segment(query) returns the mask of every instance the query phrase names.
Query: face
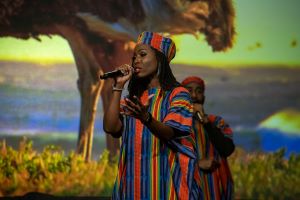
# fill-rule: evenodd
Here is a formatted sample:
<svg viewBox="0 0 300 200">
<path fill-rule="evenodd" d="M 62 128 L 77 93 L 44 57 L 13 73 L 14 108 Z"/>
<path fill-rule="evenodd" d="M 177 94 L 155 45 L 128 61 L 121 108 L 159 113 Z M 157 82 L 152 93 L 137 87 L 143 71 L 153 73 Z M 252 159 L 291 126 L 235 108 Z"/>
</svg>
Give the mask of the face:
<svg viewBox="0 0 300 200">
<path fill-rule="evenodd" d="M 194 82 L 192 82 L 190 83 L 185 86 L 188 90 L 189 91 L 193 102 L 197 103 L 204 104 L 205 97 L 204 93 L 204 89 L 202 85 L 199 84 Z"/>
<path fill-rule="evenodd" d="M 153 51 L 149 45 L 142 44 L 138 44 L 135 48 L 133 57 L 132 58 L 132 62 L 134 70 L 135 75 L 140 78 L 146 77 L 151 75 L 156 74 L 157 70 L 157 61 L 154 50 Z"/>
</svg>

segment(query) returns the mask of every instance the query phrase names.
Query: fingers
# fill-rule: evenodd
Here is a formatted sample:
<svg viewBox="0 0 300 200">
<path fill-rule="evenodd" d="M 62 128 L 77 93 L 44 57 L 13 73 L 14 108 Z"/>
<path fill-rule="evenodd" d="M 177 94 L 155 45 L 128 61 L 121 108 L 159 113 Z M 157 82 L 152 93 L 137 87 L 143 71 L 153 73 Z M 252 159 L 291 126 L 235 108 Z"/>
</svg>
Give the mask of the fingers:
<svg viewBox="0 0 300 200">
<path fill-rule="evenodd" d="M 120 113 L 121 115 L 125 115 L 134 117 L 136 115 L 136 111 L 132 108 L 128 106 L 125 104 L 121 104 L 121 108 Z"/>
<path fill-rule="evenodd" d="M 218 161 L 214 160 L 212 160 L 211 166 L 210 170 L 214 171 L 215 170 L 220 166 L 220 163 Z"/>
<path fill-rule="evenodd" d="M 201 117 L 202 120 L 203 118 L 202 122 L 201 122 L 202 124 L 204 119 L 205 123 L 207 123 L 207 119 L 205 119 L 206 114 L 205 114 L 204 110 L 203 105 L 198 103 L 194 103 L 193 106 L 193 113 L 196 114 L 197 114 L 198 111 Z"/>
<path fill-rule="evenodd" d="M 125 65 L 121 65 L 121 66 L 117 68 L 122 71 L 123 76 L 132 75 L 133 71 L 133 69 L 130 65 L 126 64 L 123 64 Z"/>
<path fill-rule="evenodd" d="M 140 102 L 138 101 L 140 100 L 137 100 L 137 104 L 136 104 L 129 99 L 127 98 L 125 98 L 126 106 L 126 110 L 128 111 L 123 114 L 127 115 L 132 116 L 139 119 L 140 119 L 142 115 L 143 117 L 143 107 L 142 107 Z"/>
<path fill-rule="evenodd" d="M 127 71 L 131 70 L 132 67 L 131 66 L 127 64 L 124 64 L 118 67 L 118 69 L 122 71 L 123 69 L 124 71 L 129 70 Z"/>
<path fill-rule="evenodd" d="M 119 113 L 132 116 L 135 116 L 137 112 L 137 111 L 130 107 L 126 106 L 126 108 L 125 106 L 123 110 L 125 111 Z"/>
<path fill-rule="evenodd" d="M 125 99 L 127 106 L 131 107 L 136 110 L 140 110 L 140 106 L 142 105 L 137 98 L 137 97 L 134 96 L 134 98 L 136 101 L 136 103 L 132 102 L 129 98 L 125 98 Z"/>
<path fill-rule="evenodd" d="M 133 113 L 127 111 L 123 111 L 119 113 L 122 115 L 124 115 L 134 117 Z"/>
<path fill-rule="evenodd" d="M 205 170 L 213 171 L 217 169 L 220 165 L 221 164 L 217 161 L 212 159 L 202 159 L 198 161 L 198 167 L 199 165 L 200 169 Z"/>
<path fill-rule="evenodd" d="M 135 96 L 133 97 L 136 103 L 137 104 L 141 107 L 147 107 L 149 105 L 150 99 L 154 97 L 154 94 L 150 94 L 152 95 L 149 95 L 145 104 L 142 104 L 140 100 Z"/>
<path fill-rule="evenodd" d="M 142 103 L 137 96 L 133 96 L 133 99 L 125 98 L 126 108 L 127 112 L 124 112 L 123 114 L 132 116 L 138 119 L 144 119 L 147 114 L 148 110 L 148 105 L 143 105 Z M 152 95 L 150 95 L 148 99 L 148 101 L 154 96 Z"/>
<path fill-rule="evenodd" d="M 210 160 L 208 159 L 202 159 L 198 161 L 198 165 L 201 169 L 205 170 L 209 170 L 210 169 L 212 164 Z"/>
<path fill-rule="evenodd" d="M 121 66 L 120 69 L 124 75 L 125 76 L 131 74 L 132 74 L 133 69 L 132 71 L 133 68 L 129 65 L 127 64 L 125 64 Z"/>
<path fill-rule="evenodd" d="M 200 104 L 199 110 L 202 115 L 204 116 L 205 114 L 204 109 L 202 104 Z"/>
<path fill-rule="evenodd" d="M 151 97 L 152 99 L 154 96 L 154 94 L 150 94 L 152 95 L 149 95 L 145 105 L 146 106 L 148 107 L 150 104 Z"/>
<path fill-rule="evenodd" d="M 118 68 L 116 68 L 122 72 L 122 76 L 119 76 L 115 78 L 115 83 L 119 83 L 123 85 L 121 86 L 124 86 L 125 82 L 129 80 L 131 77 L 133 73 L 133 72 L 132 68 L 133 69 L 130 65 L 126 64 L 120 66 Z"/>
<path fill-rule="evenodd" d="M 120 112 L 120 114 L 129 115 L 127 116 L 132 116 L 139 119 L 144 119 L 147 114 L 148 111 L 149 101 L 154 95 L 154 94 L 150 95 L 149 96 L 146 103 L 144 104 L 141 102 L 137 96 L 133 96 L 133 99 L 125 98 L 125 103 L 121 104 L 121 106 L 123 106 L 122 112 Z"/>
<path fill-rule="evenodd" d="M 133 97 L 137 105 L 141 107 L 140 108 L 144 109 L 142 108 L 147 107 L 148 107 L 149 103 L 149 96 L 146 103 L 147 104 L 142 104 L 142 102 L 138 99 L 139 98 L 135 96 Z M 151 95 L 154 96 L 154 95 L 155 94 Z"/>
<path fill-rule="evenodd" d="M 200 105 L 201 104 L 194 103 L 193 106 L 193 111 L 196 112 L 201 110 Z"/>
</svg>

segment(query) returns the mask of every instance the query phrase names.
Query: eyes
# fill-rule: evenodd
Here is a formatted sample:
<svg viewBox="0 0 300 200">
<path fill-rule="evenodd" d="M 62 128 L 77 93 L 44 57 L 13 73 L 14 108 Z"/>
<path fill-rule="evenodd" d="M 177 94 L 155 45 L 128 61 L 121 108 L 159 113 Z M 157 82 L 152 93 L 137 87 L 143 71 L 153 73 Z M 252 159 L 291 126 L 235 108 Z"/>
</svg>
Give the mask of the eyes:
<svg viewBox="0 0 300 200">
<path fill-rule="evenodd" d="M 136 54 L 134 54 L 133 58 L 132 56 L 132 61 L 133 61 L 138 57 L 142 57 L 142 58 L 146 56 L 147 54 L 147 52 L 145 51 L 140 51 Z"/>
<path fill-rule="evenodd" d="M 195 92 L 193 93 L 198 94 L 202 94 L 203 93 L 203 89 L 200 87 L 195 88 L 189 87 L 187 87 L 188 91 L 191 93 Z"/>
<path fill-rule="evenodd" d="M 203 93 L 203 89 L 198 87 L 198 89 L 197 87 L 195 91 L 198 95 L 199 94 Z"/>
</svg>

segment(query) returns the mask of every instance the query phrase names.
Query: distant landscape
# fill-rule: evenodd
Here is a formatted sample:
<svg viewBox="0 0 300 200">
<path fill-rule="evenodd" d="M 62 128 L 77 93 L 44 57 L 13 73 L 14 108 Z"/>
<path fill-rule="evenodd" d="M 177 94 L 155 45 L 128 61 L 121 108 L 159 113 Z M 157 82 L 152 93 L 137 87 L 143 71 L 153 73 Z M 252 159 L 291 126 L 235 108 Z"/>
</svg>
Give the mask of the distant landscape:
<svg viewBox="0 0 300 200">
<path fill-rule="evenodd" d="M 0 62 L 0 139 L 4 138 L 9 142 L 17 144 L 17 139 L 25 135 L 36 139 L 37 146 L 41 148 L 45 145 L 59 139 L 68 142 L 68 150 L 76 146 L 77 132 L 79 124 L 79 115 L 80 101 L 76 83 L 78 75 L 74 64 L 41 65 L 29 63 Z M 172 65 L 173 71 L 179 82 L 189 75 L 201 76 L 206 82 L 206 112 L 222 115 L 234 130 L 234 139 L 237 145 L 251 151 L 261 150 L 258 126 L 264 119 L 286 108 L 300 111 L 300 95 L 299 91 L 300 79 L 300 67 L 289 68 L 278 66 L 258 66 L 234 68 L 214 68 L 202 66 Z M 95 127 L 95 146 L 97 154 L 104 149 L 104 136 L 102 128 L 102 106 L 99 102 Z M 49 139 L 45 144 L 41 138 L 42 136 Z M 61 134 L 69 137 L 60 137 Z M 50 137 L 49 134 L 56 137 Z"/>
</svg>

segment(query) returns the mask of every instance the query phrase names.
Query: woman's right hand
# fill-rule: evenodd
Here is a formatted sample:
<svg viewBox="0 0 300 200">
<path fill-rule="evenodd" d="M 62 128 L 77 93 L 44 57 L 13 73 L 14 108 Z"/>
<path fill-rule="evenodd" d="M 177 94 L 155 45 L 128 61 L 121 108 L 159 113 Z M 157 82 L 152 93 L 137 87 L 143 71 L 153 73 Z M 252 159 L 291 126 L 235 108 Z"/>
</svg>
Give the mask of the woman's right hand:
<svg viewBox="0 0 300 200">
<path fill-rule="evenodd" d="M 133 69 L 130 65 L 126 64 L 120 66 L 116 69 L 119 70 L 121 70 L 123 74 L 123 76 L 119 76 L 114 79 L 115 83 L 114 85 L 119 88 L 123 88 L 126 82 L 131 78 L 133 73 Z"/>
</svg>

